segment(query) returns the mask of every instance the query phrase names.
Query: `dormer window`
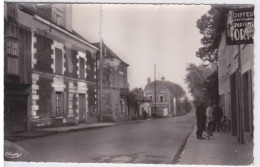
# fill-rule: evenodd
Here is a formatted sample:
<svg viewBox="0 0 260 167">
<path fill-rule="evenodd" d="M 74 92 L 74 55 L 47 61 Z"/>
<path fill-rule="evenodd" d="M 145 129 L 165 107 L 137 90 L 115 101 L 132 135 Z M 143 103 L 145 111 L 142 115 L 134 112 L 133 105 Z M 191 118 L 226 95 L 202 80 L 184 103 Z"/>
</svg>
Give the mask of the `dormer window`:
<svg viewBox="0 0 260 167">
<path fill-rule="evenodd" d="M 56 4 L 53 8 L 53 21 L 58 25 L 62 25 L 63 12 L 62 8 L 57 5 Z"/>
</svg>

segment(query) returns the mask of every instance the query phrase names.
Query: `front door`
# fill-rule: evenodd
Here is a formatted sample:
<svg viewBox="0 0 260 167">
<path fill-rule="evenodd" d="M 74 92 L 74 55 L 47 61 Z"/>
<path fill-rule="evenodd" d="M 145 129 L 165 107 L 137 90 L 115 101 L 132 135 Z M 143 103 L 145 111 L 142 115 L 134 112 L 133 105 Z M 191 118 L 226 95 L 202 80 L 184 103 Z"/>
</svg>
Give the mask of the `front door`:
<svg viewBox="0 0 260 167">
<path fill-rule="evenodd" d="M 79 94 L 79 121 L 80 123 L 84 123 L 85 122 L 86 112 L 86 99 L 85 94 Z"/>
<path fill-rule="evenodd" d="M 6 95 L 4 101 L 4 123 L 5 127 L 4 128 L 6 133 L 15 132 L 19 132 L 26 131 L 27 127 L 27 97 L 29 96 L 21 95 Z"/>
</svg>

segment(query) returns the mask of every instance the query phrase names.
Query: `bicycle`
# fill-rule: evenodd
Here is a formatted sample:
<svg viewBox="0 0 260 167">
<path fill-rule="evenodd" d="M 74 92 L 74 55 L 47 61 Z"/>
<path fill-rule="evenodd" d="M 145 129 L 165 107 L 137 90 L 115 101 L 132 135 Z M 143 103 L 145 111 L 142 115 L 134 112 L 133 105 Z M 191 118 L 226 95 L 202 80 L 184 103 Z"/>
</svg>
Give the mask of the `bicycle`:
<svg viewBox="0 0 260 167">
<path fill-rule="evenodd" d="M 228 130 L 229 132 L 230 130 L 230 121 L 231 123 L 230 119 L 228 119 L 225 115 L 224 118 L 221 124 L 221 128 L 220 126 L 221 130 L 225 131 L 224 132 Z"/>
<path fill-rule="evenodd" d="M 210 140 L 210 131 L 209 124 L 207 122 L 206 125 L 204 132 L 205 130 L 206 134 L 207 135 L 202 135 L 209 140 Z"/>
</svg>

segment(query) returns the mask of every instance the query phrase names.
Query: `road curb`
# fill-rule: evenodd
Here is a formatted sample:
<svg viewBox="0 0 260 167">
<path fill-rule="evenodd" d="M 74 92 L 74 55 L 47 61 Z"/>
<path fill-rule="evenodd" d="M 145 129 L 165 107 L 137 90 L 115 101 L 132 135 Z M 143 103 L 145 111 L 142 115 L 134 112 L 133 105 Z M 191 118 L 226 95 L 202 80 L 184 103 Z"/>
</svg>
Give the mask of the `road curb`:
<svg viewBox="0 0 260 167">
<path fill-rule="evenodd" d="M 95 129 L 108 127 L 117 125 L 119 124 L 113 124 L 113 125 L 97 126 L 81 128 L 76 129 L 72 129 L 61 131 L 57 130 L 57 131 L 38 130 L 38 131 L 42 131 L 43 133 L 38 135 L 34 135 L 30 136 L 31 135 L 25 136 L 9 136 L 5 138 L 5 140 L 12 141 L 12 142 L 21 141 L 25 140 L 38 138 L 54 135 L 65 133 L 80 131 L 90 129 L 88 130 L 93 129 Z"/>
<path fill-rule="evenodd" d="M 176 165 L 177 163 L 178 165 L 179 160 L 182 156 L 186 147 L 187 144 L 194 129 L 194 125 L 191 130 L 185 138 L 184 142 L 182 144 L 174 157 L 172 163 Z"/>
</svg>

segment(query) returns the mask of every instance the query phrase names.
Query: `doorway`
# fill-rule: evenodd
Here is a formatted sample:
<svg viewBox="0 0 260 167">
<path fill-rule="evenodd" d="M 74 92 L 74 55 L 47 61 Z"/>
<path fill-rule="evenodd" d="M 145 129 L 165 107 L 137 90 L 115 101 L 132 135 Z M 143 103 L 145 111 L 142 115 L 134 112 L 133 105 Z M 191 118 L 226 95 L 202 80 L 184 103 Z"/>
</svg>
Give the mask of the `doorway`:
<svg viewBox="0 0 260 167">
<path fill-rule="evenodd" d="M 84 94 L 79 94 L 79 123 L 85 123 L 86 113 L 86 95 Z"/>
<path fill-rule="evenodd" d="M 236 72 L 234 73 L 230 76 L 230 82 L 231 98 L 231 127 L 232 135 L 235 136 L 237 135 L 237 109 L 238 111 L 237 104 L 237 91 L 236 76 Z"/>
<path fill-rule="evenodd" d="M 4 125 L 5 133 L 9 133 L 22 132 L 27 130 L 27 102 L 28 96 L 24 95 L 5 95 L 4 104 Z"/>
</svg>

